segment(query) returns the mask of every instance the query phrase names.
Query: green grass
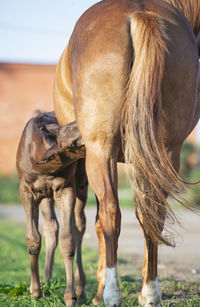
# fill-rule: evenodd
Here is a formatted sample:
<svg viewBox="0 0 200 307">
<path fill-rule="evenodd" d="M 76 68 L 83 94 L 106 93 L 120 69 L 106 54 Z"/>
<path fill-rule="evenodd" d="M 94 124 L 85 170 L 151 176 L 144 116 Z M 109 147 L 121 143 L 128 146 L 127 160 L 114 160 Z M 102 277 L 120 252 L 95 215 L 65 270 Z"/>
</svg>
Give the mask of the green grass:
<svg viewBox="0 0 200 307">
<path fill-rule="evenodd" d="M 0 203 L 20 203 L 19 190 L 19 180 L 17 174 L 5 175 L 0 174 Z"/>
<path fill-rule="evenodd" d="M 30 277 L 29 260 L 28 254 L 26 250 L 25 239 L 25 231 L 24 227 L 0 219 L 0 306 L 13 306 L 26 307 L 31 306 L 35 307 L 46 306 L 54 306 L 59 307 L 64 306 L 63 298 L 65 287 L 65 272 L 63 262 L 58 248 L 55 256 L 54 275 L 53 279 L 46 284 L 42 286 L 42 298 L 37 301 L 31 298 L 29 294 L 29 281 Z M 175 281 L 164 278 L 160 282 L 163 300 L 163 307 L 169 307 L 173 306 L 182 307 L 196 307 L 200 306 L 200 283 L 194 283 L 179 281 Z M 120 258 L 119 261 L 120 284 L 123 294 L 123 300 L 122 307 L 138 306 L 137 299 L 141 286 L 140 272 L 136 271 L 131 275 L 124 274 L 124 272 L 133 272 L 131 260 Z M 87 286 L 86 290 L 87 298 L 82 303 L 78 303 L 78 306 L 93 306 L 92 301 L 96 291 L 97 285 L 95 277 L 96 273 L 98 254 L 92 250 L 84 249 L 83 254 L 84 267 L 87 275 Z M 40 255 L 40 267 L 41 283 L 43 280 L 42 273 L 44 269 L 44 248 L 42 248 Z M 48 293 L 52 294 L 49 296 L 45 295 Z M 104 306 L 102 304 L 98 306 Z"/>
</svg>

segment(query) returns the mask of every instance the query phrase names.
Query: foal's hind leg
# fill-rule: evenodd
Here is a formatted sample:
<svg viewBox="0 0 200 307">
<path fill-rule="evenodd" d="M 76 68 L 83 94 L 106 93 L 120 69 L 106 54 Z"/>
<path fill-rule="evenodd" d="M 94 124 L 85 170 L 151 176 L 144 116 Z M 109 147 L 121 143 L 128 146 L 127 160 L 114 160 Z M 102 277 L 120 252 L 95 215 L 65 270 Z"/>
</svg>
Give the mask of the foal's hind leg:
<svg viewBox="0 0 200 307">
<path fill-rule="evenodd" d="M 106 282 L 103 295 L 105 306 L 120 306 L 121 300 L 121 293 L 117 277 L 117 257 L 118 239 L 120 232 L 121 215 L 118 202 L 117 189 L 117 164 L 115 159 L 116 157 L 113 158 L 111 153 L 107 155 L 105 155 L 107 148 L 101 148 L 100 144 L 94 148 L 93 144 L 87 146 L 86 168 L 89 182 L 99 201 L 99 219 L 105 239 L 106 249 Z"/>
<path fill-rule="evenodd" d="M 20 194 L 21 198 L 24 208 L 26 216 L 26 239 L 27 249 L 29 253 L 30 259 L 31 271 L 31 275 L 30 292 L 32 297 L 35 298 L 39 298 L 41 294 L 40 288 L 39 271 L 38 259 L 41 247 L 41 236 L 38 230 L 39 203 L 38 201 L 34 201 L 32 194 L 28 191 L 27 192 L 26 188 L 22 182 L 20 185 Z"/>
<path fill-rule="evenodd" d="M 75 216 L 75 231 L 76 249 L 77 253 L 76 260 L 76 270 L 75 275 L 76 289 L 76 293 L 78 298 L 81 299 L 85 298 L 85 291 L 86 279 L 82 263 L 82 241 L 86 226 L 86 219 L 84 211 L 85 205 L 87 200 L 88 184 L 86 172 L 85 167 L 85 159 L 80 159 L 77 164 L 75 176 L 76 192 Z"/>
<path fill-rule="evenodd" d="M 52 274 L 54 259 L 54 254 L 58 241 L 58 231 L 59 227 L 55 213 L 54 208 L 54 202 L 52 198 L 46 198 L 41 201 L 40 206 L 44 219 L 43 231 L 43 235 L 45 240 L 46 254 L 45 264 L 44 279 L 45 284 L 47 280 L 47 278 L 52 278 Z"/>
<path fill-rule="evenodd" d="M 55 194 L 55 200 L 57 204 L 60 211 L 60 218 L 61 222 L 60 229 L 60 236 L 59 240 L 61 253 L 63 258 L 66 272 L 66 279 L 67 285 L 64 297 L 65 304 L 69 307 L 75 306 L 76 300 L 76 295 L 74 287 L 73 263 L 75 251 L 75 241 L 73 232 L 74 222 L 74 215 L 75 197 L 74 186 L 72 181 L 67 187 L 56 191 Z"/>
</svg>

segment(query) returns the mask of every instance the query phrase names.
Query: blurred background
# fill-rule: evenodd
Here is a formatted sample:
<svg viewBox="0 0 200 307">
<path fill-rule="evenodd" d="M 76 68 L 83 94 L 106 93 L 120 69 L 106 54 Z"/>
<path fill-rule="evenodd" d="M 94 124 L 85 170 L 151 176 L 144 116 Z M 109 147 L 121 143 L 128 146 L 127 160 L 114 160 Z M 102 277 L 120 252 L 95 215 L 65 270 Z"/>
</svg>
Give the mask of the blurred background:
<svg viewBox="0 0 200 307">
<path fill-rule="evenodd" d="M 28 255 L 26 251 L 25 236 L 25 216 L 19 196 L 19 183 L 15 167 L 16 151 L 22 131 L 26 123 L 32 116 L 35 110 L 48 111 L 53 110 L 53 86 L 56 67 L 59 58 L 67 44 L 76 21 L 85 10 L 98 0 L 0 0 L 0 115 L 0 244 L 1 248 L 0 259 L 0 306 L 50 306 L 49 300 L 52 300 L 52 306 L 63 306 L 63 293 L 65 285 L 63 263 L 60 254 L 56 252 L 55 267 L 55 274 L 56 280 L 44 287 L 44 292 L 51 293 L 51 298 L 42 298 L 47 300 L 47 304 L 32 302 L 28 292 L 30 275 Z M 198 289 L 188 288 L 188 284 L 183 284 L 182 289 L 178 280 L 174 284 L 174 277 L 188 281 L 199 280 L 199 257 L 200 253 L 199 244 L 199 216 L 177 208 L 182 221 L 186 221 L 184 229 L 180 231 L 184 238 L 184 243 L 179 239 L 177 249 L 161 248 L 160 253 L 159 272 L 166 278 L 173 277 L 173 285 L 167 280 L 169 292 L 165 284 L 165 297 L 172 297 L 173 302 L 180 302 L 180 290 L 184 289 L 184 293 L 200 293 L 200 284 Z M 124 166 L 119 164 L 119 199 L 122 211 L 122 230 L 119 246 L 119 254 L 124 256 L 119 259 L 120 270 L 123 274 L 129 274 L 122 279 L 128 287 L 128 282 L 134 281 L 136 294 L 131 290 L 126 290 L 127 295 L 131 300 L 134 295 L 135 302 L 130 304 L 136 306 L 138 292 L 140 288 L 140 272 L 143 259 L 143 243 L 142 232 L 134 216 L 130 185 L 124 173 Z M 199 151 L 200 137 L 200 124 L 185 143 L 183 149 L 181 159 L 181 174 L 188 180 L 193 182 L 200 179 L 200 155 Z M 98 246 L 94 226 L 96 210 L 94 194 L 89 189 L 89 196 L 87 204 L 86 213 L 88 223 L 84 241 L 85 246 L 97 250 Z M 84 250 L 84 264 L 86 272 L 92 276 L 87 276 L 89 299 L 89 303 L 96 290 L 95 278 L 97 254 L 90 250 Z M 186 198 L 200 205 L 199 185 L 193 185 L 193 192 L 187 192 Z M 40 271 L 44 270 L 44 243 L 41 254 Z M 191 306 L 199 306 L 199 296 L 196 300 Z M 185 299 L 181 306 L 186 306 Z M 177 301 L 173 300 L 177 293 Z M 193 276 L 192 270 L 196 273 Z M 132 285 L 128 288 L 132 289 Z"/>
<path fill-rule="evenodd" d="M 53 110 L 53 87 L 56 65 L 62 52 L 67 44 L 76 21 L 85 10 L 97 1 L 93 0 L 86 0 L 82 1 L 78 0 L 27 0 L 8 0 L 6 1 L 0 1 L 0 37 L 1 41 L 0 56 L 0 141 L 1 145 L 0 156 L 0 202 L 19 202 L 18 191 L 18 183 L 15 166 L 15 160 L 17 147 L 23 129 L 27 121 L 33 114 L 35 110 L 49 111 Z M 199 173 L 197 170 L 199 162 L 197 148 L 200 141 L 200 130 L 198 126 L 188 140 L 183 153 L 183 173 L 187 178 L 194 177 L 191 173 L 195 170 L 195 177 L 200 178 Z M 126 188 L 127 182 L 124 183 L 124 176 L 120 175 L 120 184 Z"/>
</svg>

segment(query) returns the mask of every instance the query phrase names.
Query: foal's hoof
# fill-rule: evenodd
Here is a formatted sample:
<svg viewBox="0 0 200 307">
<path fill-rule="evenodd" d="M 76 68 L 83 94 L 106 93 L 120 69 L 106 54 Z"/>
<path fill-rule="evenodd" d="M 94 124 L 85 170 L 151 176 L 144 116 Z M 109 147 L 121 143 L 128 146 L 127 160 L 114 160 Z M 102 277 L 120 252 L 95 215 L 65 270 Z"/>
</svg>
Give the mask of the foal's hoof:
<svg viewBox="0 0 200 307">
<path fill-rule="evenodd" d="M 85 291 L 83 286 L 77 286 L 76 289 L 76 295 L 78 299 L 85 299 L 86 297 Z"/>
<path fill-rule="evenodd" d="M 92 302 L 94 305 L 98 305 L 98 304 L 102 303 L 103 299 L 103 297 L 99 295 L 96 295 L 92 301 Z"/>
<path fill-rule="evenodd" d="M 76 295 L 75 293 L 70 293 L 72 292 L 68 293 L 69 292 L 65 293 L 64 298 L 65 305 L 68 307 L 74 307 L 75 305 L 77 300 Z"/>
<path fill-rule="evenodd" d="M 30 290 L 31 297 L 35 299 L 39 299 L 41 296 L 41 290 L 39 289 L 35 289 L 37 290 Z"/>
<path fill-rule="evenodd" d="M 77 288 L 76 293 L 76 295 L 79 301 L 84 300 L 86 297 L 85 291 L 82 289 Z"/>
</svg>

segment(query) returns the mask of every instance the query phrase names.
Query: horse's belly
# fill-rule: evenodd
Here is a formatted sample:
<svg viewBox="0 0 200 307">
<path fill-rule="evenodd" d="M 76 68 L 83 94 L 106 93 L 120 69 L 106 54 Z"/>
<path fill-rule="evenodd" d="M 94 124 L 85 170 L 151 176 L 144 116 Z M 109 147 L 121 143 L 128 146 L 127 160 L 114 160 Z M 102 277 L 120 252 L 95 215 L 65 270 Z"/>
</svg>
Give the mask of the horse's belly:
<svg viewBox="0 0 200 307">
<path fill-rule="evenodd" d="M 54 110 L 55 108 L 56 117 L 60 125 L 65 125 L 75 120 L 73 103 L 72 84 L 71 65 L 70 63 L 68 53 L 68 46 L 67 46 L 62 55 L 58 64 L 56 72 L 54 88 Z"/>
</svg>

